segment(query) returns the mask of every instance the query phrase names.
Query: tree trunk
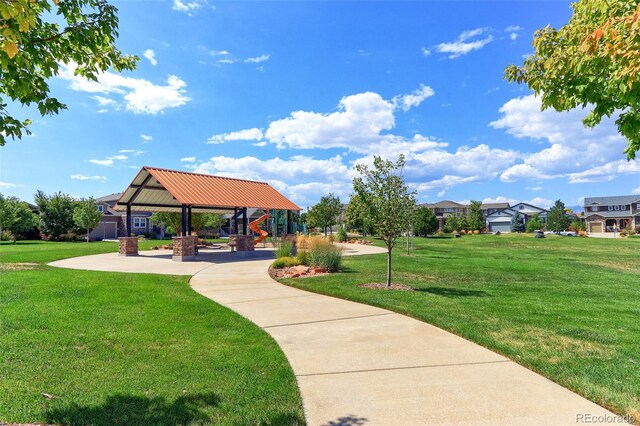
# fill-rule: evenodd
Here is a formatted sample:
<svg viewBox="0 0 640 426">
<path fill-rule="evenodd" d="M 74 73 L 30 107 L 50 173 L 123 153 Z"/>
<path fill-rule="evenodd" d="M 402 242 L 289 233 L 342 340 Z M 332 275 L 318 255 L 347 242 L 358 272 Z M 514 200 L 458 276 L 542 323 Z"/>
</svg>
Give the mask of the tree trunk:
<svg viewBox="0 0 640 426">
<path fill-rule="evenodd" d="M 391 285 L 392 274 L 391 267 L 391 255 L 392 251 L 391 247 L 388 248 L 387 265 L 387 287 L 390 287 Z"/>
<path fill-rule="evenodd" d="M 88 227 L 87 232 L 87 236 L 86 238 L 88 244 L 89 242 L 89 236 L 90 230 Z"/>
</svg>

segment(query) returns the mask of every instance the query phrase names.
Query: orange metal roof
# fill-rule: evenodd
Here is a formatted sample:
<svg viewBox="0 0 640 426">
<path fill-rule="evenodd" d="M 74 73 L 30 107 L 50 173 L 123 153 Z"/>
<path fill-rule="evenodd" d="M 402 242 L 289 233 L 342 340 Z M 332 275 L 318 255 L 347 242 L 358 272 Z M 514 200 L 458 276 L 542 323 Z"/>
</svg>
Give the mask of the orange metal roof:
<svg viewBox="0 0 640 426">
<path fill-rule="evenodd" d="M 253 181 L 171 170 L 145 166 L 139 172 L 118 202 L 120 206 L 132 203 L 133 206 L 138 203 L 148 205 L 155 204 L 165 206 L 167 210 L 185 205 L 195 206 L 228 208 L 245 207 L 298 211 L 302 209 L 268 184 L 264 182 Z M 145 210 L 152 211 L 155 209 L 145 207 Z"/>
</svg>

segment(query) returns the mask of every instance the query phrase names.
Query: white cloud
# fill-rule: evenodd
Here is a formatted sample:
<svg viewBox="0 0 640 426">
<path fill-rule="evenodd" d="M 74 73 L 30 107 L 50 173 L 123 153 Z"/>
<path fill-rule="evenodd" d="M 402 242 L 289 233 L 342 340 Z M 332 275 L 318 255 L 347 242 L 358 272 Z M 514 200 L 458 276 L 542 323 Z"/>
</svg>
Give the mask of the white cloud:
<svg viewBox="0 0 640 426">
<path fill-rule="evenodd" d="M 232 64 L 236 62 L 238 60 L 227 58 L 226 59 L 222 59 L 217 61 L 217 63 L 222 64 Z"/>
<path fill-rule="evenodd" d="M 624 160 L 618 160 L 607 164 L 589 169 L 582 172 L 568 174 L 569 183 L 585 183 L 606 182 L 614 180 L 619 174 L 640 174 L 640 162 L 637 160 L 630 161 Z"/>
<path fill-rule="evenodd" d="M 104 182 L 108 179 L 104 176 L 100 176 L 96 175 L 92 176 L 80 174 L 72 174 L 74 175 L 70 175 L 71 179 L 84 181 L 91 180 L 101 181 Z"/>
<path fill-rule="evenodd" d="M 431 51 L 428 49 L 424 47 L 421 50 L 422 54 L 425 56 L 429 56 L 431 55 Z"/>
<path fill-rule="evenodd" d="M 518 34 L 514 32 L 515 33 L 510 33 L 509 36 L 512 41 L 514 41 L 518 38 Z"/>
<path fill-rule="evenodd" d="M 265 141 L 262 141 L 254 143 L 251 145 L 258 147 L 263 147 L 267 145 L 267 142 Z"/>
<path fill-rule="evenodd" d="M 210 50 L 209 53 L 212 56 L 223 56 L 230 55 L 230 52 L 229 52 L 225 50 Z"/>
<path fill-rule="evenodd" d="M 144 153 L 146 151 L 131 149 L 122 149 L 117 152 L 124 154 L 128 153 L 133 155 L 134 156 L 138 156 Z M 126 157 L 125 158 L 126 160 Z"/>
<path fill-rule="evenodd" d="M 503 182 L 512 182 L 523 179 L 550 179 L 568 176 L 620 159 L 626 142 L 618 133 L 614 123 L 615 117 L 604 119 L 602 123 L 594 128 L 585 128 L 581 120 L 588 112 L 580 108 L 560 113 L 550 109 L 541 112 L 541 100 L 532 95 L 511 99 L 500 108 L 501 118 L 489 124 L 493 128 L 502 129 L 517 138 L 528 140 L 529 148 L 538 148 L 541 144 L 543 149 L 524 155 L 522 163 L 516 164 L 500 175 Z"/>
<path fill-rule="evenodd" d="M 143 56 L 147 59 L 148 59 L 150 63 L 154 66 L 156 66 L 158 62 L 155 58 L 155 53 L 152 49 L 148 49 L 144 51 Z"/>
<path fill-rule="evenodd" d="M 177 76 L 170 75 L 166 81 L 166 85 L 156 85 L 145 79 L 127 77 L 110 72 L 104 72 L 98 76 L 98 81 L 90 81 L 81 76 L 73 74 L 76 68 L 76 64 L 61 64 L 58 77 L 70 81 L 72 90 L 87 92 L 118 95 L 122 97 L 127 109 L 135 114 L 147 114 L 154 115 L 162 112 L 167 109 L 182 106 L 191 100 L 186 94 L 186 83 Z M 104 99 L 109 99 L 103 97 L 102 100 L 98 99 L 99 104 L 103 105 Z"/>
<path fill-rule="evenodd" d="M 177 0 L 173 0 L 173 4 L 172 9 L 176 11 L 183 12 L 190 16 L 195 12 L 203 7 L 209 3 L 205 0 L 195 0 L 187 1 Z"/>
<path fill-rule="evenodd" d="M 250 128 L 252 129 L 247 129 L 233 132 L 215 135 L 211 136 L 206 143 L 213 144 L 220 144 L 224 143 L 228 141 L 236 141 L 241 140 L 246 141 L 253 140 L 260 141 L 263 137 L 263 133 L 261 129 L 255 128 Z"/>
<path fill-rule="evenodd" d="M 180 159 L 180 163 L 181 162 L 193 163 L 196 162 L 196 157 L 184 157 Z"/>
<path fill-rule="evenodd" d="M 504 31 L 507 32 L 518 32 L 523 30 L 523 28 L 517 25 L 513 25 L 506 27 Z"/>
<path fill-rule="evenodd" d="M 112 159 L 98 160 L 92 159 L 88 161 L 90 162 L 97 165 L 106 166 L 110 167 L 113 166 L 114 162 Z"/>
<path fill-rule="evenodd" d="M 640 186 L 636 188 L 631 191 L 632 194 L 640 194 Z"/>
<path fill-rule="evenodd" d="M 525 189 L 533 191 L 539 191 L 543 189 L 543 187 L 541 186 L 536 186 L 532 187 L 526 187 Z"/>
<path fill-rule="evenodd" d="M 153 139 L 153 137 L 149 135 L 144 134 L 140 134 L 140 138 L 141 138 L 143 144 L 148 143 L 150 143 Z"/>
<path fill-rule="evenodd" d="M 128 157 L 124 155 L 116 155 L 114 156 L 108 157 L 108 159 L 113 160 L 117 160 L 122 161 L 128 159 Z"/>
<path fill-rule="evenodd" d="M 488 31 L 486 28 L 476 28 L 478 29 L 464 31 L 459 35 L 457 40 L 452 42 L 444 42 L 439 44 L 435 47 L 438 52 L 443 53 L 449 53 L 449 58 L 454 59 L 467 54 L 475 50 L 478 50 L 490 43 L 494 40 L 493 36 L 491 35 L 481 39 L 473 41 L 468 41 L 471 39 L 480 36 Z"/>
<path fill-rule="evenodd" d="M 253 57 L 245 59 L 244 62 L 251 63 L 260 63 L 266 61 L 270 59 L 270 55 L 268 54 L 264 54 L 262 55 L 257 57 Z"/>
<path fill-rule="evenodd" d="M 394 104 L 396 105 L 404 111 L 408 111 L 410 108 L 419 106 L 423 101 L 429 97 L 435 95 L 434 91 L 431 87 L 420 84 L 419 88 L 408 94 L 395 96 L 393 100 Z"/>
<path fill-rule="evenodd" d="M 97 101 L 99 106 L 108 106 L 117 107 L 118 103 L 114 100 L 109 98 L 97 95 L 91 98 Z"/>
<path fill-rule="evenodd" d="M 18 185 L 13 183 L 5 182 L 0 181 L 0 188 L 14 188 L 20 186 Z"/>
<path fill-rule="evenodd" d="M 443 197 L 445 196 L 447 191 L 446 190 L 442 190 L 438 192 L 437 195 L 439 197 Z"/>
</svg>

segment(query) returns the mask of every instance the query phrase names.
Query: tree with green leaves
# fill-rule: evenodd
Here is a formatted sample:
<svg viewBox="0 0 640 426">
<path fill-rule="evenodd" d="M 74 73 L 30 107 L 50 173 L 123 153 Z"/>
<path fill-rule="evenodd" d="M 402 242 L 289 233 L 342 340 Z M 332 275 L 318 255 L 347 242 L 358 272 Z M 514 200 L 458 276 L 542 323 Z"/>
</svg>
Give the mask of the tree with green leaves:
<svg viewBox="0 0 640 426">
<path fill-rule="evenodd" d="M 223 214 L 213 213 L 199 213 L 195 214 L 192 214 L 192 231 L 198 234 L 201 230 L 206 229 L 217 229 L 221 226 L 225 224 L 227 220 Z"/>
<path fill-rule="evenodd" d="M 571 228 L 572 227 L 574 231 L 586 231 L 586 224 L 578 218 L 576 217 L 571 224 Z"/>
<path fill-rule="evenodd" d="M 93 229 L 98 225 L 103 216 L 101 212 L 97 210 L 94 198 L 89 198 L 87 199 L 82 199 L 76 203 L 73 214 L 73 219 L 77 227 L 83 229 L 87 229 L 86 241 L 89 242 L 89 235 L 92 229 Z"/>
<path fill-rule="evenodd" d="M 469 211 L 467 220 L 468 228 L 475 231 L 485 229 L 485 219 L 481 207 L 482 203 L 479 201 L 474 201 L 472 200 L 469 207 Z"/>
<path fill-rule="evenodd" d="M 13 243 L 16 243 L 18 233 L 28 231 L 34 228 L 37 222 L 37 218 L 32 212 L 27 204 L 19 200 L 18 198 L 9 196 L 7 197 L 0 193 L 0 234 L 4 231 L 9 231 L 11 234 Z"/>
<path fill-rule="evenodd" d="M 374 225 L 370 220 L 366 213 L 366 207 L 361 197 L 357 194 L 352 194 L 352 195 L 346 209 L 346 218 L 349 225 L 354 228 L 361 231 L 363 236 L 374 233 L 375 229 Z"/>
<path fill-rule="evenodd" d="M 569 219 L 565 213 L 565 205 L 561 200 L 557 200 L 551 208 L 547 216 L 547 229 L 555 232 L 559 232 L 567 230 L 569 223 Z"/>
<path fill-rule="evenodd" d="M 444 228 L 445 228 L 445 232 L 455 232 L 463 229 L 462 224 L 460 220 L 460 216 L 456 214 L 452 214 L 447 217 L 446 218 Z"/>
<path fill-rule="evenodd" d="M 22 119 L 12 116 L 6 108 L 5 97 L 25 105 L 35 104 L 41 116 L 57 114 L 67 106 L 51 95 L 47 80 L 57 75 L 62 64 L 73 64 L 76 74 L 96 82 L 100 73 L 112 68 L 118 71 L 134 69 L 139 58 L 122 54 L 115 46 L 115 41 L 118 36 L 118 25 L 117 8 L 103 0 L 0 0 L 0 25 L 2 29 L 0 40 L 0 145 L 4 145 L 7 137 L 20 139 L 25 134 L 30 134 L 28 127 L 32 122 L 28 119 Z"/>
<path fill-rule="evenodd" d="M 331 193 L 320 198 L 319 203 L 311 207 L 307 215 L 307 220 L 310 226 L 322 228 L 324 229 L 325 237 L 327 234 L 327 229 L 330 228 L 338 222 L 338 216 L 340 215 L 342 206 L 339 198 Z"/>
<path fill-rule="evenodd" d="M 392 269 L 392 251 L 398 238 L 409 228 L 416 205 L 415 192 L 410 191 L 403 178 L 403 171 L 405 163 L 405 157 L 401 154 L 396 162 L 385 160 L 378 156 L 374 156 L 373 167 L 363 164 L 357 164 L 355 168 L 360 175 L 352 180 L 355 193 L 360 197 L 365 209 L 365 214 L 369 221 L 375 224 L 376 231 L 387 247 L 387 287 L 391 287 Z"/>
<path fill-rule="evenodd" d="M 544 227 L 544 223 L 542 219 L 539 215 L 538 213 L 535 213 L 529 221 L 527 222 L 526 227 L 526 231 L 527 233 L 531 233 L 535 231 L 536 230 L 540 230 Z"/>
<path fill-rule="evenodd" d="M 39 189 L 35 195 L 35 201 L 39 209 L 40 214 L 39 223 L 41 231 L 52 239 L 56 239 L 69 232 L 73 232 L 77 229 L 73 218 L 76 200 L 69 195 L 59 192 L 49 196 Z"/>
<path fill-rule="evenodd" d="M 511 230 L 511 232 L 515 232 L 519 233 L 525 231 L 525 227 L 524 218 L 520 212 L 516 210 L 516 214 L 512 217 L 510 226 Z"/>
<path fill-rule="evenodd" d="M 438 221 L 435 215 L 432 210 L 425 206 L 419 206 L 416 210 L 414 215 L 413 224 L 413 231 L 416 236 L 427 237 L 425 236 L 431 235 L 437 232 L 439 227 L 438 225 Z"/>
<path fill-rule="evenodd" d="M 559 29 L 548 26 L 536 32 L 533 40 L 534 53 L 526 58 L 522 66 L 511 65 L 505 69 L 505 78 L 511 82 L 524 83 L 542 100 L 542 110 L 551 107 L 558 111 L 567 111 L 577 107 L 593 107 L 583 121 L 586 126 L 593 127 L 601 122 L 602 118 L 620 112 L 616 122 L 619 133 L 629 141 L 625 152 L 629 160 L 634 159 L 640 146 L 640 48 L 640 2 L 627 0 L 580 0 L 572 3 L 573 15 L 568 23 Z"/>
<path fill-rule="evenodd" d="M 182 235 L 182 224 L 181 213 L 173 212 L 154 212 L 150 218 L 153 224 L 162 225 L 173 228 L 177 235 Z"/>
</svg>

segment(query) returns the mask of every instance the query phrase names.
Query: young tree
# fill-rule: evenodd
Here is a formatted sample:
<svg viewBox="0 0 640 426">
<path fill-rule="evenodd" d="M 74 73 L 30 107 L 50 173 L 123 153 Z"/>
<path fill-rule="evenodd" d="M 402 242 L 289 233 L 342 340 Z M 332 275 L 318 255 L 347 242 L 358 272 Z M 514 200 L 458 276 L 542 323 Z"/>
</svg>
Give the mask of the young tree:
<svg viewBox="0 0 640 426">
<path fill-rule="evenodd" d="M 375 233 L 375 228 L 366 213 L 366 207 L 361 198 L 358 194 L 353 194 L 351 197 L 346 209 L 346 217 L 347 221 L 352 227 L 361 231 L 363 236 Z"/>
<path fill-rule="evenodd" d="M 100 211 L 98 211 L 93 198 L 89 198 L 87 199 L 83 199 L 76 203 L 73 214 L 73 219 L 77 227 L 87 230 L 86 241 L 89 242 L 89 236 L 91 229 L 94 229 L 99 223 L 103 215 Z"/>
<path fill-rule="evenodd" d="M 307 219 L 311 226 L 316 227 L 324 228 L 325 237 L 327 234 L 327 228 L 330 228 L 337 223 L 337 219 L 341 212 L 341 203 L 338 197 L 330 193 L 329 195 L 321 197 L 320 202 L 312 207 L 308 212 Z"/>
<path fill-rule="evenodd" d="M 39 189 L 35 195 L 35 200 L 40 212 L 40 228 L 43 233 L 49 235 L 54 240 L 68 232 L 76 230 L 75 223 L 73 217 L 76 202 L 71 196 L 59 192 L 53 195 L 49 196 Z"/>
<path fill-rule="evenodd" d="M 482 202 L 478 201 L 471 201 L 469 209 L 468 220 L 467 219 L 469 229 L 474 230 L 482 230 L 485 226 L 485 219 L 481 209 Z"/>
<path fill-rule="evenodd" d="M 425 206 L 421 206 L 416 209 L 414 216 L 413 225 L 413 230 L 415 235 L 425 237 L 433 234 L 438 231 L 438 222 L 436 217 L 432 210 Z"/>
<path fill-rule="evenodd" d="M 571 224 L 571 228 L 572 227 L 574 231 L 584 231 L 586 230 L 586 226 L 584 222 L 580 221 L 580 219 L 579 218 L 575 218 Z"/>
<path fill-rule="evenodd" d="M 511 224 L 511 232 L 516 232 L 520 233 L 525 231 L 524 217 L 517 211 L 516 210 L 516 214 L 512 217 Z"/>
<path fill-rule="evenodd" d="M 625 152 L 629 160 L 634 159 L 640 147 L 640 83 L 639 73 L 640 65 L 640 45 L 639 28 L 640 4 L 636 1 L 579 0 L 572 4 L 573 15 L 569 22 L 559 30 L 548 26 L 536 32 L 533 41 L 534 53 L 526 59 L 521 67 L 510 65 L 505 71 L 505 78 L 512 82 L 524 83 L 542 99 L 542 110 L 551 107 L 558 111 L 565 111 L 589 105 L 594 108 L 583 121 L 586 126 L 592 127 L 600 123 L 604 116 L 610 116 L 616 111 L 622 111 L 616 121 L 619 132 L 629 141 Z"/>
<path fill-rule="evenodd" d="M 557 200 L 554 205 L 549 211 L 547 218 L 547 228 L 552 231 L 557 232 L 565 231 L 568 227 L 569 223 L 569 219 L 565 214 L 565 205 L 560 201 L 562 200 Z"/>
<path fill-rule="evenodd" d="M 138 58 L 134 56 L 125 56 L 115 46 L 118 30 L 117 8 L 111 5 L 105 0 L 13 0 L 1 2 L 0 18 L 2 25 L 2 36 L 0 40 L 0 94 L 24 105 L 36 104 L 41 115 L 52 115 L 67 107 L 50 95 L 47 80 L 58 74 L 61 64 L 74 64 L 76 74 L 96 81 L 100 73 L 112 68 L 118 71 L 134 69 Z M 0 146 L 5 144 L 5 137 L 21 139 L 23 133 L 30 134 L 27 126 L 32 122 L 28 119 L 21 120 L 14 117 L 7 111 L 5 102 L 0 102 Z"/>
<path fill-rule="evenodd" d="M 365 208 L 366 216 L 376 227 L 377 231 L 387 247 L 387 287 L 391 286 L 391 257 L 393 248 L 397 240 L 407 229 L 411 222 L 416 203 L 415 192 L 411 192 L 404 181 L 402 173 L 405 163 L 405 157 L 401 154 L 396 162 L 387 161 L 378 156 L 374 156 L 373 169 L 364 164 L 357 164 L 356 169 L 360 175 L 353 180 L 354 191 L 360 196 Z"/>
<path fill-rule="evenodd" d="M 17 197 L 6 197 L 0 193 L 0 235 L 3 231 L 7 231 L 11 232 L 13 243 L 15 244 L 17 237 L 17 233 L 32 230 L 36 225 L 36 217 L 31 211 L 26 203 L 22 202 Z"/>
<path fill-rule="evenodd" d="M 446 218 L 444 227 L 446 232 L 455 232 L 460 230 L 463 228 L 460 219 L 460 218 L 457 214 L 455 215 L 451 215 Z"/>
<path fill-rule="evenodd" d="M 543 228 L 544 224 L 543 220 L 540 218 L 539 214 L 535 213 L 526 225 L 526 231 L 527 233 L 531 233 L 535 231 L 536 230 L 540 230 Z"/>
</svg>

